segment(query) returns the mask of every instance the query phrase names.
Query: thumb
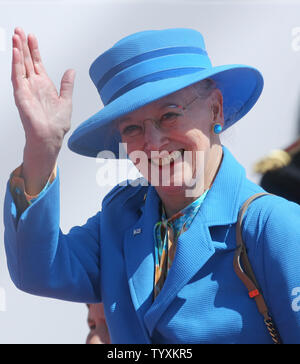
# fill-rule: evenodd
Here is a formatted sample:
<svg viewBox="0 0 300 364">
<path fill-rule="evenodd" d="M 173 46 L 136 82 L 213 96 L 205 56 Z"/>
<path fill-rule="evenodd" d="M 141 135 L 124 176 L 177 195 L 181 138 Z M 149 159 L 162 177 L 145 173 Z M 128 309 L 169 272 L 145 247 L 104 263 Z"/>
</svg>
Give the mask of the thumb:
<svg viewBox="0 0 300 364">
<path fill-rule="evenodd" d="M 72 96 L 74 85 L 74 81 L 76 73 L 75 70 L 71 69 L 68 69 L 64 74 L 61 81 L 60 93 L 60 97 L 67 100 L 72 98 Z"/>
</svg>

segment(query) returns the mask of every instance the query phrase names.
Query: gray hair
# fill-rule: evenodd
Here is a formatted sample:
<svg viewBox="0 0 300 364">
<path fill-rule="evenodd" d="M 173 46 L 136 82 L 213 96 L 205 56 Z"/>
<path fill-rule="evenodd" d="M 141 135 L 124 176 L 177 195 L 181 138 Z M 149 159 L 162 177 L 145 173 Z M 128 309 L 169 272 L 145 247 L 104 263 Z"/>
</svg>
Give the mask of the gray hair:
<svg viewBox="0 0 300 364">
<path fill-rule="evenodd" d="M 218 88 L 216 83 L 213 79 L 209 78 L 204 79 L 194 84 L 192 84 L 192 86 L 196 92 L 199 97 L 205 99 L 208 97 L 209 97 L 213 90 L 217 89 Z"/>
</svg>

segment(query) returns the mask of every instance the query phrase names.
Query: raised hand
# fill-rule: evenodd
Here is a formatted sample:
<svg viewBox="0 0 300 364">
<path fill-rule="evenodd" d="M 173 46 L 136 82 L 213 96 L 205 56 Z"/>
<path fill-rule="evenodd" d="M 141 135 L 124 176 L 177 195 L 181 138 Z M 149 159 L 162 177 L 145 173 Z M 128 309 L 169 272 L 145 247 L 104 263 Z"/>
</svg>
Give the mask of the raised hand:
<svg viewBox="0 0 300 364">
<path fill-rule="evenodd" d="M 62 142 L 64 135 L 69 131 L 72 109 L 72 95 L 75 75 L 75 71 L 71 69 L 66 71 L 63 76 L 61 82 L 60 94 L 58 94 L 55 86 L 47 74 L 42 62 L 38 46 L 38 42 L 36 38 L 33 34 L 29 34 L 27 38 L 24 32 L 21 28 L 17 27 L 13 36 L 13 45 L 12 72 L 11 76 L 14 92 L 15 102 L 19 112 L 26 136 L 26 141 L 38 144 L 43 142 L 59 146 Z"/>
<path fill-rule="evenodd" d="M 75 75 L 75 71 L 72 69 L 66 70 L 62 78 L 59 95 L 55 86 L 47 74 L 43 64 L 41 58 L 36 37 L 32 33 L 27 36 L 22 29 L 17 27 L 12 38 L 13 45 L 12 52 L 12 68 L 11 79 L 13 86 L 14 97 L 24 129 L 26 138 L 23 161 L 23 174 L 26 192 L 31 195 L 35 195 L 39 193 L 48 180 L 49 176 L 55 167 L 58 155 L 62 145 L 64 136 L 69 130 L 71 125 L 72 103 L 72 97 Z"/>
</svg>

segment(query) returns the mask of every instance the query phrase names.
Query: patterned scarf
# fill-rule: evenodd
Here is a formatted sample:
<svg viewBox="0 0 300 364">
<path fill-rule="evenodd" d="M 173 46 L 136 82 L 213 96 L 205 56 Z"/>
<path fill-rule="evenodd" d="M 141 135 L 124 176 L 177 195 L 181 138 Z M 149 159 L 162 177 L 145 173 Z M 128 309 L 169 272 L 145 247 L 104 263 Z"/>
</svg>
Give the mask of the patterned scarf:
<svg viewBox="0 0 300 364">
<path fill-rule="evenodd" d="M 168 219 L 167 220 L 165 210 L 162 204 L 162 221 L 157 222 L 154 227 L 155 251 L 155 271 L 154 294 L 154 300 L 157 296 L 162 288 L 175 256 L 176 247 L 179 236 L 189 228 L 201 205 L 208 191 L 207 189 L 199 198 Z"/>
</svg>

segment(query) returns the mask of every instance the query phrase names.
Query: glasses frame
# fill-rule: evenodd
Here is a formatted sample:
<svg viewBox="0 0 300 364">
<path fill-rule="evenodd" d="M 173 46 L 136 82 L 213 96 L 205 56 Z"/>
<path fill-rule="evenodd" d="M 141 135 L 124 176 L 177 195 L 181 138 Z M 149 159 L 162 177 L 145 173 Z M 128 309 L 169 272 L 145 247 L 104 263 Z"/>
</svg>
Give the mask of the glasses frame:
<svg viewBox="0 0 300 364">
<path fill-rule="evenodd" d="M 143 135 L 145 131 L 145 127 L 144 122 L 148 120 L 150 120 L 154 125 L 157 130 L 161 130 L 161 128 L 159 124 L 161 121 L 161 119 L 153 118 L 149 118 L 142 120 L 141 123 L 143 126 Z M 189 102 L 185 105 L 176 105 L 178 104 L 170 105 L 171 106 L 176 106 L 174 107 L 181 109 L 183 112 L 189 109 L 187 108 L 196 101 L 196 100 L 200 98 L 200 96 L 196 96 Z"/>
</svg>

